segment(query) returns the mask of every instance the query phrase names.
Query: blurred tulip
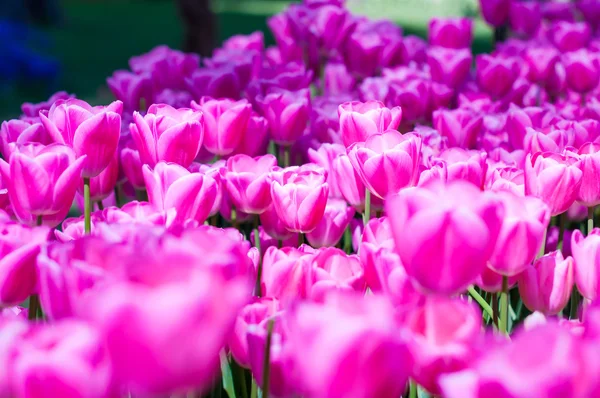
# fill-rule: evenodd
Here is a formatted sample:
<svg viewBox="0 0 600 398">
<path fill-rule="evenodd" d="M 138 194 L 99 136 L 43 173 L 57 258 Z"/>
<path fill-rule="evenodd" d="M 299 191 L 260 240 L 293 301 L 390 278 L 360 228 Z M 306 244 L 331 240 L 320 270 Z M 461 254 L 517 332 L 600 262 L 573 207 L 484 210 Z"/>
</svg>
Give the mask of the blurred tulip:
<svg viewBox="0 0 600 398">
<path fill-rule="evenodd" d="M 540 3 L 534 2 L 513 0 L 510 3 L 509 19 L 511 30 L 518 34 L 528 37 L 534 36 L 540 27 L 542 17 Z"/>
<path fill-rule="evenodd" d="M 568 302 L 570 297 L 574 282 L 573 277 L 574 267 L 572 258 L 568 257 L 565 259 L 560 251 L 555 251 L 538 259 L 531 265 L 526 268 L 519 278 L 519 293 L 526 307 L 531 311 L 538 311 L 546 315 L 555 315 L 561 312 Z"/>
<path fill-rule="evenodd" d="M 472 20 L 465 18 L 432 18 L 429 23 L 429 32 L 428 36 L 430 45 L 435 46 L 439 46 L 449 48 L 470 48 L 473 37 L 473 25 Z"/>
<path fill-rule="evenodd" d="M 122 102 L 116 101 L 107 106 L 93 107 L 80 99 L 57 100 L 48 111 L 48 115 L 40 114 L 41 121 L 48 133 L 55 142 L 69 146 L 73 148 L 77 157 L 86 156 L 83 172 L 83 177 L 95 177 L 107 167 L 117 149 L 121 126 L 121 114 L 123 106 Z"/>
<path fill-rule="evenodd" d="M 474 147 L 478 136 L 480 133 L 483 125 L 483 121 L 482 117 L 470 111 L 463 109 L 458 109 L 454 110 L 438 110 L 433 113 L 433 124 L 442 136 L 447 137 L 448 146 L 452 147 L 456 146 L 469 149 Z"/>
<path fill-rule="evenodd" d="M 275 91 L 257 99 L 261 107 L 263 115 L 268 122 L 271 139 L 277 144 L 288 146 L 297 141 L 302 135 L 306 129 L 310 113 L 310 94 L 308 90 L 304 89 L 297 91 L 289 91 L 283 90 Z"/>
<path fill-rule="evenodd" d="M 311 245 L 316 248 L 323 247 L 334 246 L 339 242 L 353 217 L 356 211 L 354 208 L 348 206 L 344 201 L 333 199 L 329 199 L 326 206 L 323 217 L 314 230 L 306 234 L 306 238 Z"/>
<path fill-rule="evenodd" d="M 107 197 L 113 193 L 117 182 L 119 171 L 119 159 L 116 151 L 113 158 L 109 164 L 98 176 L 90 178 L 90 198 L 91 202 L 100 202 L 105 200 Z M 82 179 L 78 187 L 78 192 L 83 195 L 84 188 Z"/>
<path fill-rule="evenodd" d="M 402 118 L 402 111 L 400 107 L 386 108 L 383 103 L 376 101 L 368 101 L 364 103 L 356 102 L 343 103 L 339 106 L 338 111 L 340 122 L 340 131 L 344 145 L 347 147 L 356 142 L 364 142 L 370 136 L 377 133 L 382 133 L 388 130 L 392 130 L 397 129 Z"/>
<path fill-rule="evenodd" d="M 317 150 L 310 148 L 308 150 L 308 157 L 310 161 L 324 168 L 327 172 L 327 182 L 329 186 L 329 196 L 335 198 L 340 198 L 342 197 L 337 179 L 337 175 L 332 171 L 333 163 L 337 157 L 346 153 L 346 150 L 344 146 L 340 144 L 321 144 Z"/>
<path fill-rule="evenodd" d="M 589 25 L 584 22 L 577 22 L 559 21 L 554 23 L 551 28 L 552 38 L 553 43 L 558 49 L 560 51 L 564 53 L 579 50 L 583 48 L 586 48 L 591 37 L 592 33 Z"/>
<path fill-rule="evenodd" d="M 121 101 L 125 110 L 129 112 L 141 110 L 141 101 L 144 100 L 148 106 L 152 98 L 151 76 L 147 73 L 137 74 L 128 71 L 120 70 L 116 70 L 111 77 L 107 78 L 107 85 L 117 100 Z"/>
<path fill-rule="evenodd" d="M 458 148 L 450 148 L 440 153 L 440 158 L 445 164 L 447 181 L 463 180 L 471 183 L 481 189 L 483 189 L 488 169 L 485 153 L 475 150 L 469 151 Z"/>
<path fill-rule="evenodd" d="M 495 98 L 501 97 L 507 94 L 511 89 L 518 75 L 517 62 L 514 58 L 505 57 L 482 54 L 477 57 L 476 62 L 476 71 L 477 81 L 480 87 Z"/>
<path fill-rule="evenodd" d="M 312 260 L 312 284 L 310 292 L 310 297 L 314 300 L 323 300 L 332 290 L 355 291 L 363 294 L 366 289 L 363 267 L 357 255 L 348 255 L 341 250 L 336 248 L 323 248 L 316 253 Z"/>
<path fill-rule="evenodd" d="M 373 76 L 381 66 L 385 44 L 381 36 L 374 32 L 363 32 L 357 31 L 350 35 L 347 39 L 345 44 L 345 48 L 342 53 L 346 66 L 350 72 L 358 75 L 362 77 L 366 77 Z"/>
<path fill-rule="evenodd" d="M 575 262 L 574 271 L 575 282 L 578 289 L 584 297 L 590 300 L 595 300 L 598 296 L 600 281 L 600 275 L 598 271 L 600 264 L 600 229 L 594 228 L 585 238 L 579 229 L 574 231 L 571 238 L 571 248 L 573 257 Z"/>
<path fill-rule="evenodd" d="M 272 155 L 268 154 L 261 157 L 253 158 L 246 155 L 235 155 L 227 160 L 227 168 L 224 173 L 225 185 L 230 199 L 237 210 L 247 213 L 255 214 L 259 214 L 265 211 L 271 203 L 270 189 L 268 175 L 272 168 L 277 165 L 277 159 Z"/>
<path fill-rule="evenodd" d="M 456 90 L 466 79 L 470 71 L 472 60 L 472 55 L 470 49 L 452 49 L 440 47 L 431 47 L 427 53 L 427 62 L 429 66 L 432 79 L 437 82 L 445 84 Z"/>
<path fill-rule="evenodd" d="M 37 143 L 48 145 L 54 141 L 48 134 L 42 124 L 38 122 L 32 123 L 31 122 L 18 119 L 3 121 L 0 128 L 0 151 L 5 161 L 8 161 L 12 153 L 20 144 Z"/>
<path fill-rule="evenodd" d="M 136 145 L 141 161 L 153 168 L 159 161 L 173 162 L 185 167 L 189 166 L 197 155 L 203 140 L 204 134 L 203 113 L 186 108 L 176 109 L 166 104 L 153 104 L 149 108 L 147 113 L 143 116 L 135 111 L 134 116 L 134 123 L 130 124 L 131 135 Z"/>
<path fill-rule="evenodd" d="M 24 115 L 28 117 L 39 117 L 40 111 L 48 111 L 56 101 L 61 100 L 66 100 L 75 98 L 75 96 L 64 91 L 60 91 L 53 94 L 47 101 L 43 101 L 35 104 L 28 102 L 26 102 L 21 105 L 21 109 Z"/>
<path fill-rule="evenodd" d="M 584 94 L 596 88 L 600 79 L 600 70 L 598 58 L 596 54 L 584 49 L 563 54 L 562 58 L 565 68 L 567 84 L 574 91 Z"/>
<path fill-rule="evenodd" d="M 303 299 L 308 298 L 311 285 L 309 276 L 311 271 L 311 255 L 302 252 L 295 248 L 289 247 L 285 247 L 281 249 L 274 247 L 270 247 L 266 251 L 263 257 L 263 271 L 261 285 L 262 297 L 270 297 L 278 299 L 284 306 L 297 299 Z"/>
<path fill-rule="evenodd" d="M 585 206 L 590 207 L 600 204 L 600 148 L 597 144 L 588 143 L 579 148 L 579 160 L 576 164 L 582 172 L 582 182 L 577 195 L 577 201 Z"/>
<path fill-rule="evenodd" d="M 510 7 L 510 0 L 480 0 L 479 2 L 481 11 L 484 19 L 486 22 L 494 27 L 499 27 L 505 24 L 508 20 L 509 13 Z"/>
</svg>

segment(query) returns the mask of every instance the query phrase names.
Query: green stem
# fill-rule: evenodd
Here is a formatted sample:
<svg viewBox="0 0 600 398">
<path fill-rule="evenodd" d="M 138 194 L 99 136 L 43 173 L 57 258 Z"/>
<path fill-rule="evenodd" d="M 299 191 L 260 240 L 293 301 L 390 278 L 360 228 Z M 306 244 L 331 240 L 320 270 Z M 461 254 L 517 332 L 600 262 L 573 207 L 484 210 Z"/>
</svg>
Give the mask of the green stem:
<svg viewBox="0 0 600 398">
<path fill-rule="evenodd" d="M 473 288 L 472 286 L 467 289 L 469 294 L 474 298 L 481 307 L 485 313 L 486 313 L 492 318 L 494 318 L 494 312 L 492 308 L 488 302 L 476 291 L 474 287 Z"/>
<path fill-rule="evenodd" d="M 580 299 L 580 295 L 576 286 L 574 286 L 571 295 L 570 315 L 569 318 L 572 319 L 577 319 L 578 317 L 578 311 Z"/>
<path fill-rule="evenodd" d="M 499 329 L 499 325 L 500 325 L 498 313 L 499 308 L 498 298 L 498 294 L 494 293 L 492 293 L 492 305 L 493 317 L 492 317 L 494 325 Z"/>
<path fill-rule="evenodd" d="M 568 214 L 564 213 L 557 216 L 559 219 L 559 232 L 557 249 L 562 250 L 563 246 L 563 242 L 565 229 L 566 225 L 567 215 Z"/>
<path fill-rule="evenodd" d="M 258 392 L 258 387 L 253 377 L 252 381 L 251 390 L 251 398 L 257 398 Z"/>
<path fill-rule="evenodd" d="M 509 294 L 508 281 L 508 277 L 504 276 L 502 278 L 502 290 L 500 300 L 500 317 L 499 321 L 500 325 L 500 331 L 508 336 L 508 314 Z"/>
<path fill-rule="evenodd" d="M 84 230 L 87 235 L 91 232 L 91 206 L 92 206 L 90 198 L 90 177 L 83 177 L 84 187 Z"/>
<path fill-rule="evenodd" d="M 237 218 L 237 214 L 235 208 L 232 207 L 231 212 L 231 223 L 233 228 L 238 229 L 239 229 L 238 227 Z"/>
<path fill-rule="evenodd" d="M 417 389 L 417 384 L 411 379 L 409 383 L 409 398 L 417 398 L 418 394 Z"/>
<path fill-rule="evenodd" d="M 345 253 L 350 254 L 352 251 L 352 235 L 351 230 L 349 225 L 344 232 L 343 243 L 343 248 Z"/>
<path fill-rule="evenodd" d="M 40 310 L 40 305 L 39 296 L 36 294 L 32 294 L 29 299 L 28 313 L 28 317 L 29 321 L 37 319 L 39 308 Z"/>
<path fill-rule="evenodd" d="M 537 258 L 538 258 L 542 257 L 545 253 L 545 249 L 547 237 L 548 229 L 551 227 L 549 226 L 544 232 L 541 245 L 538 253 Z"/>
<path fill-rule="evenodd" d="M 588 208 L 588 212 L 587 231 L 588 235 L 590 234 L 594 227 L 594 208 L 593 206 Z"/>
<path fill-rule="evenodd" d="M 254 233 L 255 247 L 257 248 L 259 255 L 256 280 L 255 289 L 255 294 L 257 297 L 261 297 L 261 293 L 262 271 L 262 261 L 261 244 L 260 239 L 259 232 L 258 228 L 254 228 Z"/>
<path fill-rule="evenodd" d="M 365 208 L 363 216 L 363 222 L 365 226 L 366 226 L 370 219 L 371 205 L 371 194 L 367 187 L 365 194 Z"/>
<path fill-rule="evenodd" d="M 284 155 L 283 162 L 284 168 L 286 168 L 290 166 L 290 147 L 286 145 L 283 149 L 284 149 Z"/>
<path fill-rule="evenodd" d="M 267 328 L 267 334 L 266 341 L 264 358 L 263 367 L 263 375 L 262 398 L 269 398 L 270 366 L 270 352 L 272 336 L 274 324 L 274 319 L 270 319 L 268 323 Z"/>
<path fill-rule="evenodd" d="M 43 222 L 43 217 L 42 215 L 38 215 L 36 221 L 36 225 L 38 226 L 42 226 Z"/>
</svg>

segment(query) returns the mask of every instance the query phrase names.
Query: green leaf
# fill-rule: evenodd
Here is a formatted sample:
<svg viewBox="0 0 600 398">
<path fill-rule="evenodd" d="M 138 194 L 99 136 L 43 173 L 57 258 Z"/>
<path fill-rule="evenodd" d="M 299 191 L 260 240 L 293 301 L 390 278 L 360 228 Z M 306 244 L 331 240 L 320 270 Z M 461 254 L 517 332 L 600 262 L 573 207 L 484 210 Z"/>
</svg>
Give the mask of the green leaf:
<svg viewBox="0 0 600 398">
<path fill-rule="evenodd" d="M 221 369 L 222 377 L 223 388 L 227 393 L 230 398 L 236 398 L 236 396 L 232 374 L 228 359 L 224 351 L 221 351 L 220 356 Z"/>
</svg>

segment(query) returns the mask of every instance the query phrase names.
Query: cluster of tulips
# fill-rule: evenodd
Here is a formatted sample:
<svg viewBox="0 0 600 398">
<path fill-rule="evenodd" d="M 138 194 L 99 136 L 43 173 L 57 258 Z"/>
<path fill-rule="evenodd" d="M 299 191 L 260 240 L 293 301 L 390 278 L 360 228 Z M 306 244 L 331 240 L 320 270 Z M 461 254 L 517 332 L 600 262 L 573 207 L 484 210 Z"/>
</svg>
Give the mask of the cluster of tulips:
<svg viewBox="0 0 600 398">
<path fill-rule="evenodd" d="M 471 55 L 473 24 L 468 18 L 432 19 L 427 40 L 407 35 L 390 21 L 378 21 L 352 15 L 339 0 L 304 0 L 268 20 L 277 44 L 265 49 L 262 33 L 232 37 L 207 60 L 162 46 L 130 60 L 130 71 L 116 71 L 107 83 L 117 100 L 106 106 L 92 106 L 62 91 L 41 104 L 23 104 L 21 118 L 2 122 L 0 142 L 0 397 L 221 397 L 389 398 L 436 396 L 452 398 L 586 398 L 600 395 L 600 267 L 600 229 L 594 229 L 600 186 L 600 1 L 555 2 L 484 0 L 480 3 L 485 21 L 509 35 L 491 54 Z"/>
</svg>

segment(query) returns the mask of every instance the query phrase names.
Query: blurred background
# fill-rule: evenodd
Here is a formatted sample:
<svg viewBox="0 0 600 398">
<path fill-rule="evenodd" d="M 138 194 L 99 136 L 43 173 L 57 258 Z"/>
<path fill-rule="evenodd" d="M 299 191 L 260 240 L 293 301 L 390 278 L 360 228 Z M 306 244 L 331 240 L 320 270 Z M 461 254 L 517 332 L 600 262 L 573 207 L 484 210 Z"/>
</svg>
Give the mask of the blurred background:
<svg viewBox="0 0 600 398">
<path fill-rule="evenodd" d="M 209 18 L 215 29 L 214 43 L 218 45 L 225 39 L 235 34 L 247 34 L 257 30 L 264 31 L 267 46 L 274 43 L 266 24 L 266 19 L 284 9 L 291 1 L 273 0 L 0 0 L 0 121 L 19 115 L 21 103 L 42 101 L 58 90 L 64 90 L 91 103 L 107 103 L 113 98 L 105 83 L 107 77 L 118 69 L 126 69 L 129 58 L 148 51 L 161 43 L 180 50 L 190 46 L 185 37 L 186 26 L 195 18 Z M 488 52 L 492 46 L 492 31 L 479 19 L 477 0 L 348 0 L 347 5 L 355 13 L 377 18 L 388 18 L 401 25 L 406 33 L 426 37 L 428 19 L 433 16 L 469 16 L 476 19 L 475 30 L 474 53 Z M 205 43 L 194 43 L 201 47 Z"/>
</svg>

